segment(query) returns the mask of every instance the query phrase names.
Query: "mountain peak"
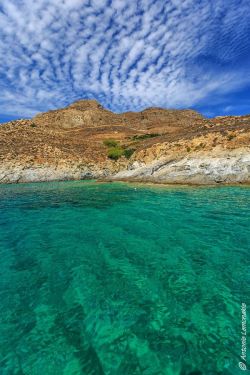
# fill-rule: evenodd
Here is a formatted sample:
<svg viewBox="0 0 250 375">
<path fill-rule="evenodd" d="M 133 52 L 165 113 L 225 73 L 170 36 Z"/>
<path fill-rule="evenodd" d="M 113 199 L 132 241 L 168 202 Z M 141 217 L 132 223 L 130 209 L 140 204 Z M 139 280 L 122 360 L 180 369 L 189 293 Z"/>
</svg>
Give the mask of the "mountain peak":
<svg viewBox="0 0 250 375">
<path fill-rule="evenodd" d="M 80 110 L 84 111 L 85 110 L 90 110 L 90 109 L 94 110 L 99 109 L 103 109 L 102 105 L 97 101 L 93 99 L 80 99 L 82 100 L 78 100 L 67 107 L 67 108 L 71 108 Z"/>
</svg>

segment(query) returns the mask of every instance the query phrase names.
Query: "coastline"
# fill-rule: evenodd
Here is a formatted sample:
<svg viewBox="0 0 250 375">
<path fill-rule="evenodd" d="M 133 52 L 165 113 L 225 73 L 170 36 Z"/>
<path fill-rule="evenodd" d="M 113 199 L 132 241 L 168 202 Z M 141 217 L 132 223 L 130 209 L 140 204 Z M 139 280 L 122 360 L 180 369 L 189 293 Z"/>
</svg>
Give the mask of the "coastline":
<svg viewBox="0 0 250 375">
<path fill-rule="evenodd" d="M 179 187 L 203 188 L 207 188 L 228 187 L 250 187 L 250 182 L 238 183 L 225 183 L 209 184 L 205 184 L 183 183 L 166 183 L 149 181 L 137 180 L 127 180 L 123 179 L 125 180 L 96 180 L 96 183 L 123 183 L 137 186 L 141 186 L 146 185 L 144 186 L 167 187 L 173 187 L 171 188 Z"/>
<path fill-rule="evenodd" d="M 186 110 L 170 110 L 151 108 L 141 112 L 116 114 L 106 110 L 96 101 L 81 100 L 67 107 L 35 116 L 32 120 L 19 120 L 2 125 L 0 131 L 0 183 L 15 183 L 96 179 L 101 180 L 128 181 L 144 183 L 201 186 L 239 184 L 250 184 L 250 116 L 228 117 L 209 119 L 202 117 L 198 112 Z"/>
<path fill-rule="evenodd" d="M 234 150 L 217 150 L 217 152 L 193 153 L 189 155 L 178 155 L 169 153 L 167 156 L 147 159 L 146 157 L 140 159 L 135 158 L 129 161 L 122 160 L 117 161 L 87 162 L 83 164 L 75 161 L 66 160 L 40 163 L 28 163 L 24 160 L 12 161 L 4 162 L 0 167 L 0 184 L 23 183 L 58 181 L 91 180 L 97 180 L 107 182 L 116 181 L 170 185 L 210 186 L 250 184 L 250 155 L 249 148 L 241 148 Z"/>
<path fill-rule="evenodd" d="M 236 183 L 216 183 L 212 184 L 178 183 L 166 183 L 154 181 L 128 179 L 124 179 L 96 178 L 91 179 L 59 179 L 28 181 L 10 182 L 4 183 L 0 182 L 0 188 L 5 187 L 18 186 L 33 185 L 52 184 L 59 183 L 57 184 L 66 183 L 83 183 L 96 185 L 117 184 L 122 183 L 120 184 L 129 185 L 135 187 L 135 188 L 144 186 L 160 188 L 197 188 L 201 189 L 210 188 L 216 188 L 235 187 L 250 188 L 250 182 Z"/>
</svg>

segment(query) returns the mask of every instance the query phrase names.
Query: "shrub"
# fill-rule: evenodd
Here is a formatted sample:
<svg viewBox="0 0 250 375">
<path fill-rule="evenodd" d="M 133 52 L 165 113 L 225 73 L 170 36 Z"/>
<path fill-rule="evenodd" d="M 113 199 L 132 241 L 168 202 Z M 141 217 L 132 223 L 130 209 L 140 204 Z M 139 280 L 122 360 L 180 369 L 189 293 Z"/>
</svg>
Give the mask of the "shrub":
<svg viewBox="0 0 250 375">
<path fill-rule="evenodd" d="M 108 151 L 108 157 L 113 160 L 117 160 L 124 154 L 124 150 L 120 147 L 111 147 Z"/>
<path fill-rule="evenodd" d="M 124 155 L 128 160 L 130 158 L 135 151 L 135 149 L 131 148 L 127 148 L 129 149 L 125 149 L 124 151 Z"/>
<path fill-rule="evenodd" d="M 103 144 L 108 147 L 114 147 L 118 146 L 118 142 L 116 140 L 112 139 L 107 139 L 103 141 Z"/>
<path fill-rule="evenodd" d="M 229 140 L 227 141 L 231 141 L 234 137 L 235 139 L 235 135 L 233 134 L 229 134 L 227 138 Z"/>
<path fill-rule="evenodd" d="M 35 123 L 31 123 L 30 126 L 32 127 L 36 127 L 36 124 Z"/>
<path fill-rule="evenodd" d="M 188 147 L 186 148 L 187 152 L 190 152 L 192 150 L 190 149 L 192 148 Z"/>
</svg>

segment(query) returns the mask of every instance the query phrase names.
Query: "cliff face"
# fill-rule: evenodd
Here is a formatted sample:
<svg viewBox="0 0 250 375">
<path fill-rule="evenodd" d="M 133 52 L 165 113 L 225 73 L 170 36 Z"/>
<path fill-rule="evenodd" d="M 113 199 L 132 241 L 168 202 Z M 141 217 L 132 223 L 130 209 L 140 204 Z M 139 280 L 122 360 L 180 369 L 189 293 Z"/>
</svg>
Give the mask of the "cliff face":
<svg viewBox="0 0 250 375">
<path fill-rule="evenodd" d="M 115 114 L 105 109 L 95 100 L 81 100 L 65 108 L 37 115 L 31 120 L 20 120 L 0 125 L 0 183 L 98 178 L 120 179 L 169 183 L 189 183 L 202 184 L 225 183 L 250 183 L 250 116 L 236 116 L 205 119 L 197 112 L 190 110 L 166 110 L 158 108 L 150 108 L 138 113 L 129 112 L 121 114 Z M 111 139 L 116 142 L 115 151 L 120 155 L 111 160 L 110 149 L 104 142 Z"/>
</svg>

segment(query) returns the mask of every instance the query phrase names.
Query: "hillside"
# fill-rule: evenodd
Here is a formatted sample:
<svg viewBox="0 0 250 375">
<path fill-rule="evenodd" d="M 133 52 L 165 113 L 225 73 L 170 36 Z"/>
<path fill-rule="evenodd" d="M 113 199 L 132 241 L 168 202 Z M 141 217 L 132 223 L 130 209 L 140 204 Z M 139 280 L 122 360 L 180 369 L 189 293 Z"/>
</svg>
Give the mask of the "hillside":
<svg viewBox="0 0 250 375">
<path fill-rule="evenodd" d="M 0 183 L 96 178 L 101 179 L 119 179 L 168 183 L 188 183 L 201 184 L 224 183 L 248 183 L 250 179 L 250 116 L 232 116 L 207 119 L 193 110 L 169 110 L 158 108 L 150 108 L 141 112 L 113 113 L 105 109 L 95 100 L 80 100 L 65 108 L 40 114 L 29 120 L 20 120 L 2 124 L 0 128 Z"/>
</svg>

